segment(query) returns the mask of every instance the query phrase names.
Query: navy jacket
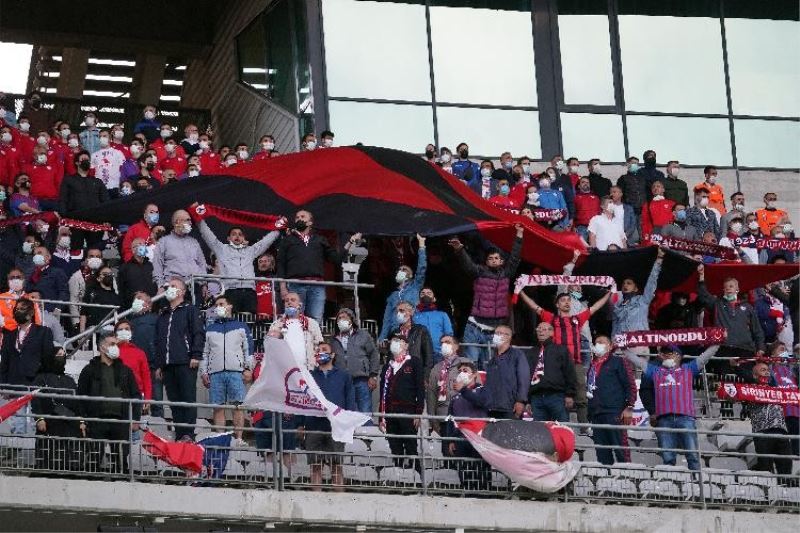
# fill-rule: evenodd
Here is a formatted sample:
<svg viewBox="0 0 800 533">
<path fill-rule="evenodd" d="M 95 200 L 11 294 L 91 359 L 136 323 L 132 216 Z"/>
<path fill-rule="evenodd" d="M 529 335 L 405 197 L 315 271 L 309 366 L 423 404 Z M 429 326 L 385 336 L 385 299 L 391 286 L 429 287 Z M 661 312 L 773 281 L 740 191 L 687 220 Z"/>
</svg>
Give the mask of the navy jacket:
<svg viewBox="0 0 800 533">
<path fill-rule="evenodd" d="M 149 312 L 138 315 L 134 315 L 130 320 L 132 331 L 132 343 L 145 352 L 149 365 L 151 369 L 159 368 L 157 365 L 155 342 L 155 336 L 158 317 L 155 313 Z"/>
<path fill-rule="evenodd" d="M 33 324 L 19 349 L 17 349 L 16 342 L 19 330 L 9 331 L 5 330 L 0 348 L 0 384 L 26 385 L 32 382 L 40 370 L 42 361 L 53 356 L 57 349 L 54 345 L 52 331 L 47 327 Z"/>
<path fill-rule="evenodd" d="M 551 189 L 560 191 L 564 198 L 569 214 L 570 221 L 575 219 L 575 190 L 569 175 L 565 174 L 559 174 L 551 184 Z"/>
<path fill-rule="evenodd" d="M 54 266 L 49 266 L 42 271 L 39 281 L 34 283 L 30 277 L 26 284 L 25 292 L 31 292 L 35 290 L 40 292 L 42 299 L 69 301 L 68 278 L 63 270 Z M 56 304 L 45 304 L 45 309 L 51 311 L 58 307 Z"/>
<path fill-rule="evenodd" d="M 338 406 L 347 410 L 356 411 L 355 395 L 352 378 L 346 370 L 334 367 L 326 373 L 317 368 L 310 372 L 312 376 L 321 390 L 326 399 Z M 331 431 L 331 427 L 330 422 L 327 417 L 321 417 L 307 416 L 304 420 L 305 428 L 310 431 Z"/>
<path fill-rule="evenodd" d="M 637 390 L 632 369 L 627 361 L 622 357 L 612 355 L 603 363 L 598 374 L 593 379 L 593 388 L 591 383 L 593 371 L 590 366 L 587 382 L 587 387 L 592 396 L 588 402 L 589 414 L 593 416 L 604 414 L 611 414 L 618 415 L 627 407 L 633 407 L 636 402 L 636 396 Z"/>
<path fill-rule="evenodd" d="M 522 351 L 516 348 L 511 348 L 501 355 L 494 354 L 486 366 L 486 380 L 483 389 L 488 398 L 486 402 L 487 411 L 504 411 L 509 412 L 513 410 L 515 402 L 527 403 L 531 377 L 531 373 L 528 361 Z"/>
<path fill-rule="evenodd" d="M 202 360 L 205 340 L 204 322 L 197 308 L 189 303 L 184 302 L 174 308 L 170 307 L 163 309 L 157 320 L 156 329 L 156 368 L 162 368 L 168 365 L 181 364 L 188 364 L 190 359 Z"/>
</svg>

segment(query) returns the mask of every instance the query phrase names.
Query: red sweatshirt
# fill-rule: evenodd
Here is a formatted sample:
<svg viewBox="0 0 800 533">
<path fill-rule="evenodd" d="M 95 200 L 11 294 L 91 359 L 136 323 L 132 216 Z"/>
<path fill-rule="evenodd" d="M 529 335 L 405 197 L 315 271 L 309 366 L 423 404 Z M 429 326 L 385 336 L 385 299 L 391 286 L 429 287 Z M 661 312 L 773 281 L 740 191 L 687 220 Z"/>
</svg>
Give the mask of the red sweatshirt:
<svg viewBox="0 0 800 533">
<path fill-rule="evenodd" d="M 660 228 L 671 223 L 674 219 L 672 210 L 675 204 L 674 200 L 665 199 L 660 200 L 653 200 L 643 205 L 641 220 L 643 235 L 650 235 L 656 227 Z"/>
<path fill-rule="evenodd" d="M 574 225 L 579 226 L 588 226 L 591 218 L 601 213 L 600 200 L 599 196 L 591 192 L 585 193 L 577 191 L 574 199 L 575 207 L 575 218 Z"/>
<path fill-rule="evenodd" d="M 139 389 L 145 400 L 152 400 L 152 387 L 151 376 L 147 359 L 145 352 L 130 342 L 121 342 L 118 344 L 120 352 L 120 359 L 123 364 L 130 368 L 136 380 Z"/>
<path fill-rule="evenodd" d="M 63 175 L 63 170 L 59 167 L 52 165 L 48 162 L 46 165 L 30 164 L 24 166 L 23 171 L 31 178 L 31 195 L 38 199 L 55 200 L 59 198 L 61 179 Z"/>
</svg>

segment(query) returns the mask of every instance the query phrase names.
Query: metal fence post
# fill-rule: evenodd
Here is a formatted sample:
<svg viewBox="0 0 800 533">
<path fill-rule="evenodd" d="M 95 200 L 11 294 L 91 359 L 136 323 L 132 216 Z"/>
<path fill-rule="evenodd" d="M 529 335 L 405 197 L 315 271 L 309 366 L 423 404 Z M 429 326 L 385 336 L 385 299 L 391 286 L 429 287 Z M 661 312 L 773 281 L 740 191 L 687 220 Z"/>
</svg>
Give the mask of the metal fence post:
<svg viewBox="0 0 800 533">
<path fill-rule="evenodd" d="M 418 435 L 420 454 L 420 477 L 423 495 L 428 495 L 425 471 L 425 452 L 426 440 L 424 436 L 423 420 L 420 416 L 419 421 Z M 435 459 L 431 461 L 434 463 Z"/>
<path fill-rule="evenodd" d="M 129 481 L 133 483 L 135 479 L 133 465 L 130 463 L 133 463 L 132 459 L 133 449 L 133 403 L 129 398 L 128 403 L 128 413 L 129 445 L 129 452 L 127 458 L 123 456 L 122 460 L 124 461 L 127 459 L 129 463 L 128 465 L 129 471 Z M 124 472 L 124 464 L 122 465 L 123 470 Z"/>
<path fill-rule="evenodd" d="M 283 491 L 283 477 L 282 446 L 283 441 L 282 434 L 282 418 L 280 414 L 276 412 L 271 412 L 272 424 L 273 472 L 275 483 L 275 489 L 279 491 Z"/>
</svg>

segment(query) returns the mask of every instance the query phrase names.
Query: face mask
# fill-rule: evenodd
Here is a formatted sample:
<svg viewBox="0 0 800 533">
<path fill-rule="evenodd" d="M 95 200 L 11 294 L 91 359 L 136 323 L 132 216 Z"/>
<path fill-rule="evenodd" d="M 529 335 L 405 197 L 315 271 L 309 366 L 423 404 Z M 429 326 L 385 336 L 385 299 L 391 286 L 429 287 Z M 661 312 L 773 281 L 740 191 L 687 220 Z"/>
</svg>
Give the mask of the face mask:
<svg viewBox="0 0 800 533">
<path fill-rule="evenodd" d="M 227 313 L 227 311 L 226 307 L 222 306 L 216 306 L 215 309 L 215 313 L 218 318 L 222 318 L 226 317 Z"/>
<path fill-rule="evenodd" d="M 0 202 L 1 202 L 5 201 L 6 197 L 6 193 L 5 190 L 1 190 L 0 188 Z"/>
<path fill-rule="evenodd" d="M 120 341 L 127 342 L 131 340 L 132 338 L 132 334 L 131 330 L 123 329 L 121 329 L 116 332 L 116 336 Z"/>
<path fill-rule="evenodd" d="M 672 358 L 668 358 L 663 360 L 662 359 L 662 364 L 665 368 L 670 369 L 674 368 L 676 365 L 676 361 Z"/>
<path fill-rule="evenodd" d="M 47 162 L 47 156 L 44 154 L 39 154 L 38 156 L 37 154 L 36 160 L 37 164 L 42 165 L 46 164 Z"/>
<path fill-rule="evenodd" d="M 492 338 L 492 345 L 495 346 L 499 346 L 503 344 L 504 342 L 504 338 L 502 335 L 498 334 L 494 334 Z"/>
<path fill-rule="evenodd" d="M 469 153 L 468 150 L 464 149 L 463 149 L 458 152 L 459 154 L 459 158 L 463 160 L 463 159 L 467 159 L 469 157 Z"/>
<path fill-rule="evenodd" d="M 403 312 L 397 312 L 395 316 L 396 320 L 399 324 L 404 324 L 406 323 L 408 319 L 405 313 Z"/>
<path fill-rule="evenodd" d="M 71 131 L 69 128 L 67 128 L 59 131 L 60 136 L 65 139 L 70 135 Z"/>
<path fill-rule="evenodd" d="M 238 160 L 234 158 L 230 158 L 226 160 L 226 166 L 230 167 L 234 165 L 238 162 Z"/>
<path fill-rule="evenodd" d="M 142 153 L 142 148 L 137 144 L 135 144 L 130 146 L 130 151 L 134 159 L 139 157 L 138 156 Z"/>
<path fill-rule="evenodd" d="M 156 225 L 159 221 L 159 213 L 148 213 L 146 219 L 150 226 L 151 225 Z"/>
<path fill-rule="evenodd" d="M 753 231 L 760 229 L 758 223 L 754 220 L 748 223 L 748 228 Z"/>
<path fill-rule="evenodd" d="M 48 142 L 48 141 L 47 137 L 43 136 L 44 135 L 37 137 L 37 144 L 41 146 L 47 146 Z"/>
<path fill-rule="evenodd" d="M 58 239 L 58 246 L 65 249 L 70 247 L 71 240 L 70 237 L 65 236 Z"/>
<path fill-rule="evenodd" d="M 191 223 L 188 222 L 183 224 L 182 231 L 183 234 L 188 235 L 191 231 L 192 227 Z"/>
<path fill-rule="evenodd" d="M 107 136 L 103 136 L 99 138 L 99 143 L 101 147 L 105 147 L 104 148 L 109 146 L 110 142 L 109 138 Z"/>
<path fill-rule="evenodd" d="M 321 353 L 317 354 L 316 358 L 318 365 L 324 365 L 329 363 L 332 359 L 331 354 L 323 352 L 319 352 Z"/>
<path fill-rule="evenodd" d="M 606 354 L 608 351 L 608 347 L 606 344 L 602 343 L 597 343 L 593 345 L 592 350 L 593 353 L 598 356 L 602 356 Z"/>
<path fill-rule="evenodd" d="M 783 233 L 776 233 L 774 236 L 774 238 L 779 239 L 783 239 L 785 238 L 785 234 Z"/>
<path fill-rule="evenodd" d="M 523 166 L 522 164 L 523 173 L 526 175 L 530 175 L 531 170 L 529 164 L 524 164 Z"/>
<path fill-rule="evenodd" d="M 22 247 L 23 252 L 27 254 L 28 254 L 32 253 L 33 249 L 33 243 L 29 242 L 25 241 L 27 242 L 23 242 Z"/>
<path fill-rule="evenodd" d="M 673 177 L 673 178 L 677 178 L 679 173 L 681 173 L 681 169 L 677 168 L 678 167 L 674 167 L 670 169 L 669 170 L 669 175 Z"/>
<path fill-rule="evenodd" d="M 40 254 L 35 254 L 37 255 L 34 255 L 32 260 L 34 265 L 40 267 L 45 265 L 45 258 L 44 256 Z"/>
<path fill-rule="evenodd" d="M 787 359 L 792 357 L 792 355 L 789 351 L 785 350 L 778 354 L 778 357 L 783 358 L 787 358 Z"/>
<path fill-rule="evenodd" d="M 145 245 L 138 245 L 135 250 L 135 252 L 138 257 L 142 257 L 142 258 L 147 256 L 147 246 Z"/>
<path fill-rule="evenodd" d="M 466 385 L 471 382 L 472 378 L 472 374 L 471 374 L 467 372 L 460 372 L 457 377 L 456 380 L 458 383 L 462 385 Z"/>
<path fill-rule="evenodd" d="M 163 129 L 160 131 L 160 135 L 163 140 L 172 136 L 172 131 L 168 129 Z"/>
<path fill-rule="evenodd" d="M 716 175 L 711 175 L 707 177 L 707 182 L 711 184 L 714 184 L 716 181 Z"/>
<path fill-rule="evenodd" d="M 285 315 L 290 318 L 293 318 L 299 315 L 299 309 L 296 307 L 290 306 L 286 306 L 285 309 Z"/>
<path fill-rule="evenodd" d="M 208 150 L 210 145 L 208 141 L 207 141 L 204 140 L 199 142 L 199 145 L 202 150 Z"/>
<path fill-rule="evenodd" d="M 560 160 L 556 162 L 555 167 L 559 171 L 564 169 L 565 165 L 564 161 L 562 160 Z"/>
<path fill-rule="evenodd" d="M 788 224 L 784 224 L 783 227 L 784 232 L 789 233 L 790 233 L 793 231 L 793 227 L 792 225 L 787 223 Z"/>
<path fill-rule="evenodd" d="M 420 297 L 420 303 L 427 305 L 429 305 L 433 303 L 434 302 L 434 298 L 428 295 Z"/>
<path fill-rule="evenodd" d="M 352 325 L 350 321 L 345 319 L 341 319 L 337 321 L 337 326 L 339 330 L 343 332 L 348 331 L 349 331 Z"/>
<path fill-rule="evenodd" d="M 170 154 L 174 153 L 175 151 L 176 146 L 173 144 L 166 144 L 165 147 L 165 151 Z"/>
<path fill-rule="evenodd" d="M 579 166 L 575 165 L 571 165 L 570 167 L 569 165 L 569 172 L 573 174 L 577 174 L 579 171 Z"/>
<path fill-rule="evenodd" d="M 91 127 L 95 125 L 95 118 L 93 117 L 85 117 L 85 121 L 86 126 Z"/>
<path fill-rule="evenodd" d="M 248 151 L 244 150 L 240 150 L 239 152 L 238 150 L 238 155 L 239 159 L 244 160 L 248 159 L 249 155 Z"/>
<path fill-rule="evenodd" d="M 631 163 L 629 166 L 629 172 L 633 174 L 637 173 L 638 172 L 640 168 L 638 164 L 636 163 Z"/>
<path fill-rule="evenodd" d="M 119 347 L 116 345 L 112 345 L 108 346 L 106 351 L 106 355 L 108 358 L 113 360 L 118 358 L 120 354 Z"/>
<path fill-rule="evenodd" d="M 507 185 L 502 185 L 499 190 L 500 195 L 505 196 L 507 196 L 510 192 L 510 187 Z"/>
<path fill-rule="evenodd" d="M 189 170 L 187 174 L 189 178 L 190 177 L 198 177 L 200 173 L 199 172 L 198 170 Z"/>
<path fill-rule="evenodd" d="M 42 224 L 40 227 L 40 233 L 45 234 L 48 232 L 50 227 L 49 224 Z"/>
<path fill-rule="evenodd" d="M 123 139 L 124 135 L 124 131 L 120 130 L 115 130 L 113 133 L 114 139 L 118 141 L 120 141 Z"/>
<path fill-rule="evenodd" d="M 425 153 L 425 158 L 429 159 L 433 159 L 435 154 L 435 151 L 433 150 L 426 150 Z"/>
<path fill-rule="evenodd" d="M 262 145 L 263 150 L 268 151 L 268 152 L 273 150 L 274 148 L 274 143 L 270 142 L 263 142 Z"/>
<path fill-rule="evenodd" d="M 95 257 L 91 257 L 87 259 L 87 266 L 92 270 L 97 270 L 102 267 L 103 262 L 101 258 Z"/>
<path fill-rule="evenodd" d="M 654 201 L 660 201 L 664 200 L 664 196 L 662 195 L 654 195 L 653 198 Z"/>
<path fill-rule="evenodd" d="M 390 343 L 390 351 L 394 356 L 399 355 L 401 354 L 403 349 L 401 340 L 392 340 Z"/>
<path fill-rule="evenodd" d="M 172 301 L 176 299 L 178 296 L 178 288 L 177 288 L 173 286 L 169 286 L 165 291 L 165 296 L 168 301 Z"/>
<path fill-rule="evenodd" d="M 396 282 L 400 284 L 401 283 L 405 282 L 408 278 L 407 272 L 403 270 L 399 270 L 401 271 L 398 271 L 395 278 Z"/>
<path fill-rule="evenodd" d="M 81 170 L 85 171 L 89 171 L 91 167 L 91 161 L 89 160 L 81 160 L 78 165 Z"/>
<path fill-rule="evenodd" d="M 540 187 L 545 189 L 549 189 L 550 187 L 550 180 L 548 179 L 540 179 L 539 182 Z"/>
<path fill-rule="evenodd" d="M 302 220 L 296 220 L 294 226 L 295 230 L 301 232 L 305 231 L 308 227 L 308 223 L 306 221 Z"/>
<path fill-rule="evenodd" d="M 0 138 L 2 142 L 7 144 L 11 142 L 12 140 L 12 135 L 8 132 L 4 132 Z"/>
<path fill-rule="evenodd" d="M 744 211 L 745 209 L 744 204 L 742 203 L 735 203 L 732 207 L 732 209 L 740 211 Z"/>
<path fill-rule="evenodd" d="M 451 344 L 447 343 L 443 343 L 441 346 L 441 354 L 445 357 L 450 357 L 454 352 L 453 346 Z"/>
<path fill-rule="evenodd" d="M 15 309 L 13 313 L 12 313 L 15 321 L 19 324 L 23 324 L 29 322 L 29 320 L 28 313 L 24 311 Z"/>
<path fill-rule="evenodd" d="M 687 299 L 685 298 L 678 298 L 676 301 L 676 303 L 680 306 L 685 306 L 687 303 Z"/>
<path fill-rule="evenodd" d="M 120 194 L 123 196 L 128 196 L 132 194 L 133 193 L 133 189 L 129 187 L 122 187 L 120 190 Z"/>
<path fill-rule="evenodd" d="M 731 230 L 735 233 L 741 233 L 743 227 L 741 223 L 733 223 L 731 226 Z"/>
<path fill-rule="evenodd" d="M 508 160 L 503 163 L 503 168 L 509 171 L 513 168 L 513 162 L 512 160 Z"/>
<path fill-rule="evenodd" d="M 442 153 L 440 157 L 441 162 L 444 163 L 449 163 L 451 160 L 451 154 L 447 153 Z"/>
<path fill-rule="evenodd" d="M 774 202 L 772 201 L 765 201 L 765 205 L 767 209 L 775 207 L 774 206 Z"/>
<path fill-rule="evenodd" d="M 334 142 L 334 140 L 329 138 L 327 138 L 323 140 L 323 146 L 326 146 L 324 147 L 329 148 L 333 146 Z"/>
<path fill-rule="evenodd" d="M 8 285 L 9 285 L 9 289 L 14 292 L 21 292 L 24 286 L 24 281 L 20 279 L 16 278 L 14 279 L 9 280 Z"/>
<path fill-rule="evenodd" d="M 582 296 L 582 294 L 581 292 L 573 291 L 570 293 L 573 298 L 577 300 L 580 300 Z"/>
<path fill-rule="evenodd" d="M 487 168 L 482 168 L 480 172 L 481 172 L 481 177 L 486 178 L 490 177 L 491 175 L 491 169 Z"/>
<path fill-rule="evenodd" d="M 307 141 L 306 144 L 306 149 L 309 150 L 313 150 L 315 149 L 317 145 L 316 141 Z"/>
<path fill-rule="evenodd" d="M 30 129 L 30 124 L 26 122 L 21 122 L 23 123 L 19 123 L 19 127 L 20 131 L 24 132 L 28 132 Z"/>
<path fill-rule="evenodd" d="M 73 149 L 78 147 L 79 145 L 79 140 L 75 138 L 73 138 L 68 140 L 68 146 Z"/>
<path fill-rule="evenodd" d="M 601 171 L 601 167 L 599 163 L 598 165 L 597 163 L 592 166 L 592 171 L 596 174 L 601 174 L 600 169 Z"/>
<path fill-rule="evenodd" d="M 532 193 L 528 193 L 527 196 L 530 202 L 536 202 L 539 198 L 539 194 L 536 192 L 530 192 Z"/>
<path fill-rule="evenodd" d="M 155 117 L 155 113 L 152 111 L 146 111 L 144 114 L 145 119 L 149 120 L 153 120 Z"/>
<path fill-rule="evenodd" d="M 709 203 L 709 201 L 707 197 L 704 197 L 700 199 L 699 205 L 702 207 L 707 207 Z"/>
<path fill-rule="evenodd" d="M 723 294 L 723 299 L 724 299 L 729 302 L 732 302 L 737 300 L 737 293 L 727 293 Z"/>
</svg>

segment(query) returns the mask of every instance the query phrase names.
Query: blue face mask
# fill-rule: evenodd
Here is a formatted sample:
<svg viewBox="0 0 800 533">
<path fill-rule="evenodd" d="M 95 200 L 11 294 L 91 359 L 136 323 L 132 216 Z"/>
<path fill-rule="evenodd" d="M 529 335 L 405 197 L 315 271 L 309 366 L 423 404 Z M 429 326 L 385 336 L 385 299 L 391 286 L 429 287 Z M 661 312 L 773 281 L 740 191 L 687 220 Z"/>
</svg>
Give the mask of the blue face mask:
<svg viewBox="0 0 800 533">
<path fill-rule="evenodd" d="M 506 170 L 511 170 L 513 167 L 513 161 L 511 160 L 507 160 L 503 165 Z"/>
<path fill-rule="evenodd" d="M 142 257 L 146 257 L 147 255 L 147 246 L 145 245 L 138 245 L 136 248 L 135 252 L 137 256 Z"/>
<path fill-rule="evenodd" d="M 331 360 L 331 355 L 328 353 L 324 353 L 322 352 L 317 355 L 317 363 L 320 365 L 326 364 L 330 362 Z"/>
<path fill-rule="evenodd" d="M 640 168 L 640 167 L 638 164 L 634 163 L 630 165 L 629 169 L 630 173 L 634 174 L 638 172 Z"/>
<path fill-rule="evenodd" d="M 290 318 L 292 318 L 296 317 L 299 313 L 299 309 L 295 307 L 292 307 L 289 306 L 285 307 L 285 315 Z"/>
<path fill-rule="evenodd" d="M 151 225 L 153 225 L 158 224 L 159 220 L 159 214 L 157 213 L 151 213 L 147 215 L 147 222 Z"/>
<path fill-rule="evenodd" d="M 686 214 L 685 210 L 677 211 L 675 217 L 677 221 L 682 222 L 686 221 Z"/>
<path fill-rule="evenodd" d="M 502 185 L 499 190 L 500 194 L 504 196 L 508 195 L 510 191 L 510 187 L 507 185 Z"/>
</svg>

